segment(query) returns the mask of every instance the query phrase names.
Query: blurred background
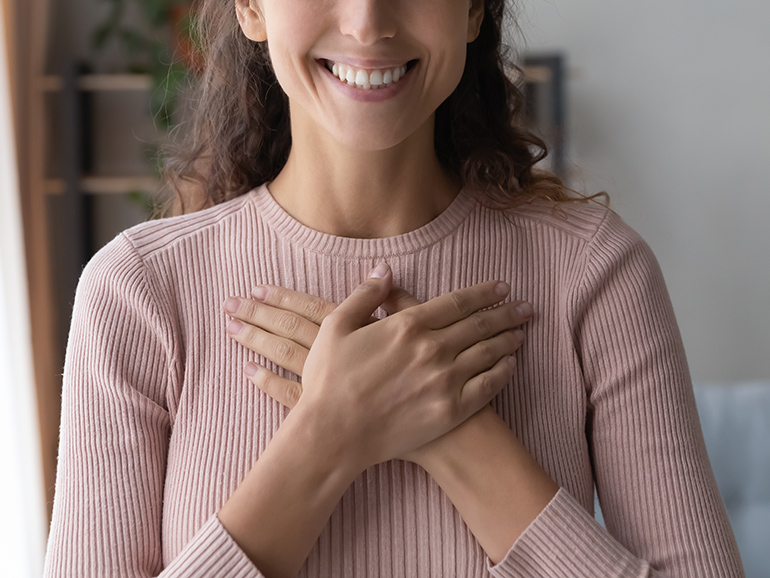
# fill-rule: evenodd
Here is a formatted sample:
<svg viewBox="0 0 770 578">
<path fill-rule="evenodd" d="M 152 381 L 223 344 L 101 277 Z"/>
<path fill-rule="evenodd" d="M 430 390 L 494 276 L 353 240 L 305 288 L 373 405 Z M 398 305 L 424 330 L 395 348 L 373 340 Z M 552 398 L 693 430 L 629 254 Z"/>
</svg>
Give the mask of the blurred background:
<svg viewBox="0 0 770 578">
<path fill-rule="evenodd" d="M 515 5 L 519 28 L 510 32 L 520 54 L 531 117 L 554 151 L 549 162 L 573 188 L 586 193 L 607 191 L 613 208 L 650 243 L 662 266 L 685 342 L 710 455 L 750 576 L 767 576 L 770 531 L 770 211 L 766 171 L 770 165 L 770 34 L 770 3 L 765 0 L 652 0 L 636 4 L 609 0 L 523 0 Z M 0 555 L 12 576 L 40 576 L 53 491 L 62 367 L 74 289 L 83 264 L 119 231 L 148 218 L 159 197 L 157 148 L 168 128 L 182 124 L 185 116 L 174 97 L 198 65 L 190 50 L 189 2 L 180 0 L 1 0 L 0 126 L 0 459 L 11 474 L 0 481 L 0 500 L 8 514 L 0 523 Z"/>
</svg>

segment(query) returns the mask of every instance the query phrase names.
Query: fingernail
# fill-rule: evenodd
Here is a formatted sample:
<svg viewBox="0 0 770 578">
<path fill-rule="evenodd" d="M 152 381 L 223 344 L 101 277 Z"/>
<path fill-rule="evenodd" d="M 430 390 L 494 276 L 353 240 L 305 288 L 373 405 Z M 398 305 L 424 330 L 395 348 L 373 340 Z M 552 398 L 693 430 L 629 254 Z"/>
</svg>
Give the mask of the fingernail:
<svg viewBox="0 0 770 578">
<path fill-rule="evenodd" d="M 512 373 L 515 369 L 516 365 L 516 359 L 515 357 L 511 355 L 512 356 L 508 356 L 507 362 L 508 362 L 509 369 L 510 369 Z"/>
<path fill-rule="evenodd" d="M 224 304 L 224 308 L 226 312 L 230 314 L 234 314 L 238 311 L 240 304 L 239 299 L 232 297 L 226 300 Z"/>
<path fill-rule="evenodd" d="M 240 321 L 236 320 L 231 320 L 227 326 L 227 330 L 229 334 L 235 335 L 239 333 L 244 325 Z"/>
<path fill-rule="evenodd" d="M 520 315 L 524 317 L 528 317 L 533 314 L 533 309 L 531 304 L 524 302 L 517 306 L 516 308 Z"/>
<path fill-rule="evenodd" d="M 494 290 L 496 294 L 502 297 L 508 295 L 510 291 L 510 286 L 504 282 L 500 282 L 495 286 Z"/>
<path fill-rule="evenodd" d="M 257 300 L 262 301 L 266 298 L 267 292 L 267 288 L 263 287 L 257 287 L 253 289 L 252 293 L 252 297 Z"/>
<path fill-rule="evenodd" d="M 386 263 L 379 263 L 376 267 L 370 274 L 370 278 L 381 278 L 385 277 L 387 273 L 389 268 Z"/>
<path fill-rule="evenodd" d="M 257 373 L 258 367 L 255 363 L 251 362 L 248 362 L 245 367 L 244 371 L 247 377 L 252 377 Z"/>
<path fill-rule="evenodd" d="M 520 330 L 515 330 L 514 332 L 514 336 L 516 340 L 520 343 L 522 343 L 525 339 L 525 335 L 524 331 Z"/>
</svg>

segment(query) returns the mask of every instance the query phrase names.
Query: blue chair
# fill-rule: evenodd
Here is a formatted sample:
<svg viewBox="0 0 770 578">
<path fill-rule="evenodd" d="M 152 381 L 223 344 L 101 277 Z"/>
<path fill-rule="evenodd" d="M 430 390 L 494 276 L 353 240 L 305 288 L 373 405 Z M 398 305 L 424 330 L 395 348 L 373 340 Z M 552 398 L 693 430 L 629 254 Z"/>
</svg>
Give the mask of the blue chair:
<svg viewBox="0 0 770 578">
<path fill-rule="evenodd" d="M 770 382 L 746 382 L 734 384 L 704 384 L 695 386 L 695 397 L 710 461 L 738 543 L 747 578 L 770 578 Z M 604 526 L 602 515 L 597 498 L 595 505 L 597 521 Z"/>
<path fill-rule="evenodd" d="M 735 384 L 704 384 L 695 388 L 695 395 L 710 461 L 736 537 L 748 578 L 765 578 L 770 576 L 770 382 L 746 382 Z"/>
</svg>

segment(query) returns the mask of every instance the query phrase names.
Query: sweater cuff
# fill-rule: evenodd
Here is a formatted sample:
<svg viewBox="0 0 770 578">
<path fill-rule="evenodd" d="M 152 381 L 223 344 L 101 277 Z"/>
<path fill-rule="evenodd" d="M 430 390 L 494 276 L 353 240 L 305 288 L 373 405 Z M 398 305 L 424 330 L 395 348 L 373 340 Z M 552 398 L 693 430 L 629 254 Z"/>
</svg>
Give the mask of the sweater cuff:
<svg viewBox="0 0 770 578">
<path fill-rule="evenodd" d="M 230 578 L 264 578 L 263 574 L 258 570 L 222 525 L 215 513 L 201 528 L 183 550 L 164 571 L 160 576 L 182 576 L 192 578 L 210 578 L 214 576 L 226 576 Z"/>
<path fill-rule="evenodd" d="M 488 562 L 488 570 L 496 578 L 520 578 L 525 577 L 560 578 L 566 576 L 577 578 L 593 578 L 597 576 L 644 577 L 650 574 L 649 564 L 636 558 L 595 521 L 591 515 L 562 487 L 539 515 L 518 538 L 501 562 L 493 566 Z"/>
</svg>

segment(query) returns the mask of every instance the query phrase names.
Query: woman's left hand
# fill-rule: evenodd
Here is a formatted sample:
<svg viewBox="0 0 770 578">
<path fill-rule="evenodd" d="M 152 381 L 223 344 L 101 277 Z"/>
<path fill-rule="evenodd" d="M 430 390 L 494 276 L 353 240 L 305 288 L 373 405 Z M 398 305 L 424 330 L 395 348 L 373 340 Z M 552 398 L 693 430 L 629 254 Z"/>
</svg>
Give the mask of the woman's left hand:
<svg viewBox="0 0 770 578">
<path fill-rule="evenodd" d="M 225 312 L 233 318 L 227 326 L 228 333 L 240 344 L 301 377 L 306 358 L 314 342 L 324 318 L 336 309 L 337 305 L 318 297 L 275 286 L 260 286 L 253 290 L 251 299 L 231 297 L 224 304 Z M 301 383 L 280 377 L 267 369 L 249 361 L 244 372 L 257 387 L 284 405 L 293 408 L 301 396 L 302 390 Z M 403 289 L 394 287 L 383 307 L 389 314 L 417 305 L 419 301 Z"/>
<path fill-rule="evenodd" d="M 252 299 L 232 297 L 224 303 L 225 312 L 232 318 L 227 327 L 228 333 L 240 344 L 301 377 L 306 359 L 325 317 L 335 310 L 337 305 L 315 296 L 275 286 L 261 286 L 252 291 Z M 253 362 L 248 362 L 245 367 L 246 376 L 261 390 L 284 405 L 293 408 L 298 402 L 302 394 L 302 386 L 299 382 L 284 378 Z M 402 288 L 394 287 L 382 308 L 390 314 L 418 305 L 419 301 Z M 442 444 L 451 443 L 450 439 L 458 428 L 400 458 L 422 465 L 433 449 L 438 449 Z M 488 405 L 467 421 L 482 418 L 499 418 L 491 407 Z M 519 306 L 524 302 L 506 303 L 506 307 Z"/>
</svg>

